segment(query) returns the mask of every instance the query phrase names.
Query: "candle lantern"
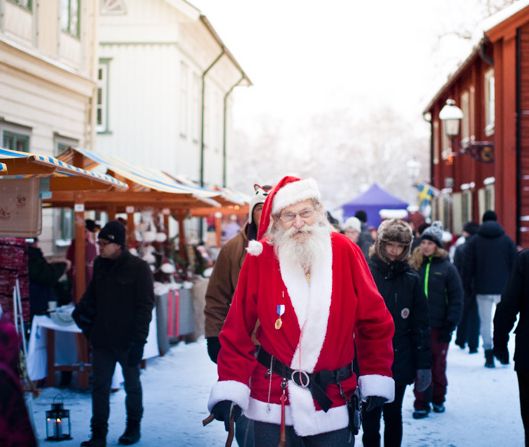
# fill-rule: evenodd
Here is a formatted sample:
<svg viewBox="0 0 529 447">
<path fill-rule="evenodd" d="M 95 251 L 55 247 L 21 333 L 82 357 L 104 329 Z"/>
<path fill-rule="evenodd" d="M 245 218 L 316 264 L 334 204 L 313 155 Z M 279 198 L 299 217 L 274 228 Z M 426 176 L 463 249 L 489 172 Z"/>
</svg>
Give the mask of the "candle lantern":
<svg viewBox="0 0 529 447">
<path fill-rule="evenodd" d="M 70 411 L 64 408 L 63 402 L 52 402 L 51 409 L 46 411 L 46 441 L 60 441 L 72 439 L 71 432 Z"/>
</svg>

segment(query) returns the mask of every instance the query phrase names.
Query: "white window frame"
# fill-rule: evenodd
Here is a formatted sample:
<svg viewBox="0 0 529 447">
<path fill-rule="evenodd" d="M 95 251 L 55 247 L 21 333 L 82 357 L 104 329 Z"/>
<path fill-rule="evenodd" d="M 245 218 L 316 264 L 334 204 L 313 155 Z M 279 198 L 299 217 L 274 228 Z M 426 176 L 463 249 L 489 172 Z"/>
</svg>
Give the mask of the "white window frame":
<svg viewBox="0 0 529 447">
<path fill-rule="evenodd" d="M 495 123 L 495 86 L 494 84 L 495 80 L 494 69 L 492 68 L 485 72 L 484 79 L 484 94 L 485 116 L 485 133 L 488 137 L 494 133 Z"/>
<path fill-rule="evenodd" d="M 97 76 L 97 85 L 96 108 L 96 129 L 97 133 L 110 133 L 109 120 L 109 85 L 110 59 L 100 59 L 99 62 Z"/>
<path fill-rule="evenodd" d="M 5 122 L 0 121 L 0 146 L 4 147 L 8 149 L 16 150 L 24 152 L 30 152 L 31 146 L 31 130 L 25 127 L 19 126 Z M 17 147 L 11 147 L 5 144 L 5 135 L 6 133 L 18 138 L 19 139 L 23 139 L 27 141 L 27 147 L 23 148 Z"/>
<path fill-rule="evenodd" d="M 60 27 L 61 31 L 77 39 L 80 39 L 81 33 L 81 10 L 82 4 L 81 0 L 60 0 Z M 77 10 L 72 12 L 72 5 L 77 5 Z"/>
<path fill-rule="evenodd" d="M 463 117 L 461 123 L 461 144 L 464 146 L 469 144 L 471 135 L 470 125 L 471 121 L 470 110 L 470 94 L 468 89 L 461 94 L 461 109 L 463 113 Z"/>
<path fill-rule="evenodd" d="M 435 165 L 439 164 L 440 147 L 439 140 L 440 142 L 439 133 L 440 128 L 439 124 L 439 121 L 435 120 L 434 119 L 433 126 L 433 164 Z"/>
</svg>

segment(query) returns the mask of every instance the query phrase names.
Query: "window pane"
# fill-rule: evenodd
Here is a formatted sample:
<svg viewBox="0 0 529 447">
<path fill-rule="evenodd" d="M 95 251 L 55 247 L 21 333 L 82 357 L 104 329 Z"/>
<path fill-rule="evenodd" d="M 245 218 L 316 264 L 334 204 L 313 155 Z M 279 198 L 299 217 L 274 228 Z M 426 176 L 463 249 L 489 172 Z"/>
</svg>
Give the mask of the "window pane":
<svg viewBox="0 0 529 447">
<path fill-rule="evenodd" d="M 79 4 L 80 0 L 70 0 L 70 33 L 78 38 L 80 36 L 79 11 Z"/>
<path fill-rule="evenodd" d="M 61 0 L 60 11 L 61 30 L 69 32 L 69 0 Z"/>
</svg>

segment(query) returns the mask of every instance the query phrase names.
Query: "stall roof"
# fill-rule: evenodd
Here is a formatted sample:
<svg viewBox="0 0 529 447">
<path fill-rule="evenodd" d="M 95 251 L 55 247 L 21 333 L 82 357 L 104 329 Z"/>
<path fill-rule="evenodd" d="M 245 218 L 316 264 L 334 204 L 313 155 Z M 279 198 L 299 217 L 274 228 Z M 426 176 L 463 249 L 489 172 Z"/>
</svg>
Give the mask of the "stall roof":
<svg viewBox="0 0 529 447">
<path fill-rule="evenodd" d="M 3 178 L 46 177 L 51 177 L 50 182 L 50 191 L 98 190 L 103 190 L 113 188 L 120 190 L 125 190 L 128 188 L 127 184 L 109 175 L 88 171 L 79 167 L 74 166 L 64 161 L 51 156 L 33 153 L 16 151 L 0 147 L 0 165 L 4 167 L 0 172 Z"/>
</svg>

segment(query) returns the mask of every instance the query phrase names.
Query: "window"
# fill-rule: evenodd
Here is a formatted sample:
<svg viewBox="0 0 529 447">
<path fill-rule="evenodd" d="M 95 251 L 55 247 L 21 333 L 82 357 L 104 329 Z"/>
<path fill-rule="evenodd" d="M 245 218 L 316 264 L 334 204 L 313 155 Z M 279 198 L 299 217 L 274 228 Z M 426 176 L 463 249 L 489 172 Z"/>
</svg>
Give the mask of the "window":
<svg viewBox="0 0 529 447">
<path fill-rule="evenodd" d="M 32 9 L 32 0 L 10 0 L 10 2 L 15 4 L 29 11 L 33 10 Z"/>
<path fill-rule="evenodd" d="M 54 140 L 54 156 L 57 156 L 64 152 L 71 147 L 75 147 L 78 146 L 79 142 L 78 140 L 66 137 L 61 136 L 57 134 L 56 133 Z"/>
<path fill-rule="evenodd" d="M 188 106 L 188 87 L 189 69 L 186 63 L 182 61 L 180 65 L 180 91 L 179 98 L 180 112 L 179 110 L 180 118 L 180 136 L 187 139 L 189 119 Z"/>
<path fill-rule="evenodd" d="M 72 240 L 74 235 L 74 221 L 73 210 L 69 209 L 61 208 L 60 211 L 60 215 L 59 220 L 60 218 L 59 233 L 59 238 L 65 241 Z"/>
<path fill-rule="evenodd" d="M 485 74 L 484 84 L 485 92 L 485 132 L 487 136 L 488 136 L 494 133 L 495 117 L 495 103 L 494 74 L 494 70 L 490 68 Z"/>
<path fill-rule="evenodd" d="M 2 137 L 2 146 L 8 149 L 15 150 L 23 152 L 29 152 L 30 144 L 30 133 L 27 131 L 17 127 L 13 126 L 7 125 L 0 123 L 0 133 Z"/>
<path fill-rule="evenodd" d="M 61 0 L 61 9 L 60 14 L 61 26 L 61 30 L 77 38 L 81 37 L 80 36 L 80 0 Z"/>
<path fill-rule="evenodd" d="M 461 124 L 461 136 L 463 145 L 470 141 L 470 96 L 468 91 L 464 91 L 461 96 L 461 107 L 463 114 L 463 118 Z"/>
<path fill-rule="evenodd" d="M 439 139 L 439 123 L 436 119 L 433 124 L 433 163 L 438 165 L 439 161 L 440 150 Z"/>
<path fill-rule="evenodd" d="M 462 201 L 461 205 L 462 215 L 462 220 L 463 224 L 472 220 L 472 191 L 469 189 L 462 192 Z"/>
<path fill-rule="evenodd" d="M 96 129 L 98 133 L 102 133 L 109 132 L 108 106 L 109 74 L 109 64 L 110 60 L 106 59 L 102 59 L 99 63 L 97 74 L 97 94 L 96 117 Z"/>
</svg>

